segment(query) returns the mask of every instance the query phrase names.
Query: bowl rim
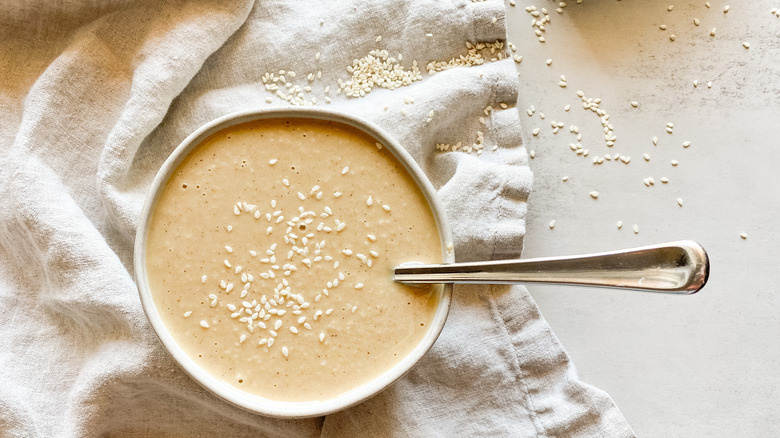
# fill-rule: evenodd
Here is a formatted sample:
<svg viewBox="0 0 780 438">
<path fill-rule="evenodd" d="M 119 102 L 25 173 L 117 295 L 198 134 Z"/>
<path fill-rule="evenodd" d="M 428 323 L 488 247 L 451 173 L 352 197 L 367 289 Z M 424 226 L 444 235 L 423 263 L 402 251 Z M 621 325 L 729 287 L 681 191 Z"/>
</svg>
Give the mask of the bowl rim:
<svg viewBox="0 0 780 438">
<path fill-rule="evenodd" d="M 206 123 L 185 138 L 167 158 L 154 178 L 140 214 L 135 237 L 133 262 L 137 287 L 143 310 L 155 333 L 166 350 L 186 373 L 202 386 L 225 401 L 248 411 L 271 417 L 293 419 L 309 418 L 334 413 L 364 401 L 385 389 L 405 374 L 430 350 L 444 327 L 451 304 L 452 284 L 442 285 L 439 302 L 429 327 L 420 343 L 400 361 L 377 377 L 331 399 L 305 402 L 282 402 L 251 394 L 235 387 L 206 372 L 181 348 L 167 329 L 153 301 L 146 274 L 146 240 L 151 214 L 164 188 L 174 171 L 187 155 L 211 135 L 224 129 L 249 122 L 268 119 L 291 118 L 312 119 L 342 123 L 366 133 L 387 148 L 404 167 L 423 194 L 434 216 L 442 245 L 442 263 L 454 262 L 453 239 L 443 208 L 430 181 L 409 153 L 388 133 L 373 123 L 359 117 L 336 110 L 306 107 L 308 108 L 264 108 L 233 112 Z"/>
</svg>

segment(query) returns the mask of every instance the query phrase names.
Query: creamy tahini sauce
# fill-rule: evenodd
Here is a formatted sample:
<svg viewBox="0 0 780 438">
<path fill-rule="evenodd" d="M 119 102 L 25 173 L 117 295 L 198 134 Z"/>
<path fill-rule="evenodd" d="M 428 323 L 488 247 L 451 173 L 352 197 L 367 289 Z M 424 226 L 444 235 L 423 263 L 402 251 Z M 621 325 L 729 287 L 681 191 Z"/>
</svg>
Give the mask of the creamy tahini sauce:
<svg viewBox="0 0 780 438">
<path fill-rule="evenodd" d="M 153 299 L 167 328 L 182 348 L 208 373 L 242 390 L 279 401 L 308 401 L 329 399 L 366 382 L 392 367 L 417 345 L 428 328 L 439 299 L 440 289 L 416 289 L 392 282 L 392 267 L 406 261 L 441 262 L 442 256 L 437 226 L 426 200 L 399 162 L 369 135 L 339 123 L 302 119 L 275 119 L 244 124 L 215 133 L 189 154 L 176 170 L 153 209 L 147 241 L 146 268 Z"/>
</svg>

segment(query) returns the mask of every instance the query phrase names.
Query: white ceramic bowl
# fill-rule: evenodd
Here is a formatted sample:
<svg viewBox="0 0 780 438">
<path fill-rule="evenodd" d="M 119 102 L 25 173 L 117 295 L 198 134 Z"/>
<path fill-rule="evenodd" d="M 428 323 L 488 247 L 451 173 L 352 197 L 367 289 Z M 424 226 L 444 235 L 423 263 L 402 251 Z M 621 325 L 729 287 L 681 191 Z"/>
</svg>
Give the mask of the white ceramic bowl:
<svg viewBox="0 0 780 438">
<path fill-rule="evenodd" d="M 329 400 L 305 402 L 281 402 L 248 393 L 226 383 L 206 372 L 180 347 L 163 322 L 153 300 L 147 280 L 145 261 L 147 233 L 152 210 L 174 170 L 191 151 L 209 136 L 223 129 L 247 122 L 263 119 L 294 118 L 306 118 L 339 122 L 368 133 L 387 148 L 406 169 L 426 198 L 436 220 L 442 245 L 443 263 L 453 262 L 452 237 L 441 206 L 433 188 L 425 175 L 409 154 L 390 136 L 380 128 L 369 122 L 341 112 L 311 108 L 263 109 L 229 114 L 206 124 L 187 137 L 175 150 L 162 166 L 151 186 L 151 192 L 144 205 L 137 230 L 135 243 L 134 266 L 141 304 L 155 332 L 166 349 L 188 374 L 200 384 L 221 398 L 237 406 L 262 415 L 286 418 L 303 418 L 325 415 L 341 410 L 365 400 L 383 390 L 412 368 L 433 345 L 445 324 L 451 301 L 452 285 L 444 286 L 433 320 L 421 342 L 402 360 L 376 378 Z"/>
</svg>

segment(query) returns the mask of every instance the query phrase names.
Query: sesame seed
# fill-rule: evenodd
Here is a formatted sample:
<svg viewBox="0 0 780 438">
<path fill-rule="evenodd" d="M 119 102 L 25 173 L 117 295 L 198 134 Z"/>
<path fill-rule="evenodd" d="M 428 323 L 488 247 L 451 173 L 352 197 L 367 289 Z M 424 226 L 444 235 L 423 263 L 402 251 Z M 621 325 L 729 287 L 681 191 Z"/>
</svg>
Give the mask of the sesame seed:
<svg viewBox="0 0 780 438">
<path fill-rule="evenodd" d="M 355 313 L 357 310 L 357 306 L 353 306 L 351 310 L 352 313 Z"/>
<path fill-rule="evenodd" d="M 617 229 L 622 229 L 623 225 L 623 221 L 618 221 L 617 224 Z"/>
<path fill-rule="evenodd" d="M 551 220 L 548 225 L 550 229 L 553 229 L 555 227 L 556 223 L 556 221 L 555 220 Z"/>
<path fill-rule="evenodd" d="M 552 64 L 552 59 L 547 59 L 546 61 L 546 65 L 548 65 L 548 66 Z"/>
<path fill-rule="evenodd" d="M 246 338 L 246 335 L 245 334 L 241 334 L 241 335 L 239 339 L 239 343 L 241 343 L 245 342 Z"/>
<path fill-rule="evenodd" d="M 374 242 L 378 239 L 372 234 L 368 234 L 367 237 L 370 241 Z"/>
<path fill-rule="evenodd" d="M 204 283 L 206 283 L 208 277 L 206 276 L 208 275 L 203 275 L 201 278 L 201 282 Z"/>
<path fill-rule="evenodd" d="M 209 328 L 209 325 L 207 321 L 203 320 L 200 321 L 200 326 L 207 329 Z"/>
<path fill-rule="evenodd" d="M 723 11 L 724 13 L 728 13 L 730 9 L 730 6 L 729 5 L 725 5 Z"/>
<path fill-rule="evenodd" d="M 633 227 L 634 234 L 638 234 L 639 230 L 639 228 L 637 224 L 634 224 Z"/>
<path fill-rule="evenodd" d="M 278 161 L 279 160 L 275 158 L 270 160 L 269 159 L 269 164 L 272 166 L 276 164 Z"/>
<path fill-rule="evenodd" d="M 361 288 L 362 290 L 364 286 L 363 283 L 358 283 L 355 285 L 355 289 L 360 290 Z"/>
<path fill-rule="evenodd" d="M 294 326 L 290 326 L 289 329 L 290 332 L 294 334 L 298 334 L 299 333 L 297 328 Z"/>
<path fill-rule="evenodd" d="M 225 267 L 230 268 L 232 267 L 230 263 L 226 258 L 223 263 Z"/>
<path fill-rule="evenodd" d="M 564 176 L 563 178 L 562 176 L 562 181 L 565 182 L 569 180 L 569 177 L 568 176 Z"/>
<path fill-rule="evenodd" d="M 369 196 L 366 201 L 366 205 L 368 206 L 372 206 L 373 204 L 373 197 L 371 196 Z"/>
<path fill-rule="evenodd" d="M 319 338 L 320 342 L 324 342 L 325 336 L 324 332 L 322 332 L 319 334 Z"/>
<path fill-rule="evenodd" d="M 682 198 L 678 198 L 677 200 L 677 204 L 681 207 L 683 206 L 683 202 Z"/>
<path fill-rule="evenodd" d="M 665 177 L 662 177 L 660 180 L 661 182 L 665 184 L 669 182 L 669 179 Z"/>
<path fill-rule="evenodd" d="M 269 347 L 270 347 L 274 344 L 275 340 L 272 336 L 271 338 L 268 338 L 267 345 Z"/>
<path fill-rule="evenodd" d="M 599 192 L 597 191 L 592 191 L 591 190 L 590 195 L 593 199 L 597 199 L 599 196 Z"/>
<path fill-rule="evenodd" d="M 680 163 L 676 160 L 671 160 L 671 164 L 672 166 L 676 166 Z"/>
<path fill-rule="evenodd" d="M 630 103 L 632 107 L 637 108 L 639 105 L 640 104 L 636 101 L 633 101 Z"/>
<path fill-rule="evenodd" d="M 391 208 L 389 205 L 385 204 L 383 205 L 382 206 L 383 210 L 387 212 L 390 212 Z"/>
<path fill-rule="evenodd" d="M 287 347 L 285 346 L 283 346 L 282 349 L 282 353 L 286 359 L 289 355 L 289 351 Z"/>
<path fill-rule="evenodd" d="M 740 237 L 744 240 L 746 240 L 748 236 L 747 233 L 743 233 L 745 232 L 741 233 L 740 232 Z"/>
<path fill-rule="evenodd" d="M 191 316 L 193 312 L 191 311 L 187 311 L 182 315 L 186 318 L 187 318 Z"/>
<path fill-rule="evenodd" d="M 349 171 L 349 167 L 347 166 L 342 169 L 341 174 L 344 175 L 348 173 Z"/>
<path fill-rule="evenodd" d="M 742 44 L 745 49 L 749 49 L 750 47 L 750 43 L 746 42 L 743 42 Z"/>
</svg>

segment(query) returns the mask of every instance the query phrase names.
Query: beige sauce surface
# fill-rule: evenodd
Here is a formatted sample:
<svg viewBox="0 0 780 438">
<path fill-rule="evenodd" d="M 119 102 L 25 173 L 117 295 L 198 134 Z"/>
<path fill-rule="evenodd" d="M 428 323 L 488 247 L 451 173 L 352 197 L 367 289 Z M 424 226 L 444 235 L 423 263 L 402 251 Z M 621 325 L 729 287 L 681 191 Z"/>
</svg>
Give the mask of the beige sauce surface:
<svg viewBox="0 0 780 438">
<path fill-rule="evenodd" d="M 175 340 L 204 370 L 241 390 L 279 401 L 327 400 L 372 379 L 393 366 L 418 344 L 430 325 L 441 289 L 414 289 L 392 282 L 392 267 L 406 261 L 441 262 L 441 246 L 435 221 L 422 193 L 387 149 L 379 149 L 373 137 L 343 124 L 303 119 L 279 119 L 247 123 L 215 133 L 188 155 L 174 173 L 153 211 L 147 241 L 147 276 L 155 303 Z"/>
</svg>

